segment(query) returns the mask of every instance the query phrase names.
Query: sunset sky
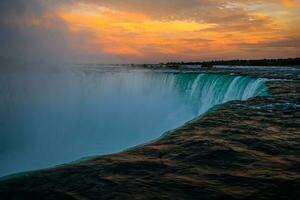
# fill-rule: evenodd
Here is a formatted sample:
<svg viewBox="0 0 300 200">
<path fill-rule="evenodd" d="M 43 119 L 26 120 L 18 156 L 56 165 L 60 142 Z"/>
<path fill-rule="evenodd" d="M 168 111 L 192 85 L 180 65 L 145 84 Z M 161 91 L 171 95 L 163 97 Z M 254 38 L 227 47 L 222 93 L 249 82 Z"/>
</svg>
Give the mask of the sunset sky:
<svg viewBox="0 0 300 200">
<path fill-rule="evenodd" d="M 17 58 L 31 60 L 64 60 L 76 62 L 117 63 L 156 63 L 170 61 L 193 61 L 217 59 L 232 59 L 277 58 L 300 57 L 300 0 L 232 0 L 228 1 L 220 0 L 73 0 L 5 0 L 0 2 L 0 56 L 7 58 Z"/>
</svg>

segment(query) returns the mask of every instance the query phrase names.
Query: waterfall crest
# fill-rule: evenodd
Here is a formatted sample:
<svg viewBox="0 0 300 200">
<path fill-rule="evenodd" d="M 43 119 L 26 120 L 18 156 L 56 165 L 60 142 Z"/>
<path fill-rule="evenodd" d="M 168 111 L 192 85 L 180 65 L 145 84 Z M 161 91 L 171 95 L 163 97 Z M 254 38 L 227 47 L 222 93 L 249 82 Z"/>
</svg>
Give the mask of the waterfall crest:
<svg viewBox="0 0 300 200">
<path fill-rule="evenodd" d="M 246 100 L 252 97 L 259 96 L 267 95 L 267 91 L 265 85 L 266 79 L 256 79 L 247 77 L 235 76 L 220 75 L 204 74 L 193 75 L 181 74 L 166 74 L 164 78 L 165 80 L 163 84 L 167 91 L 169 88 L 177 90 L 185 100 L 186 104 L 193 106 L 194 112 L 198 115 L 202 114 L 214 106 L 220 104 L 233 100 Z"/>
<path fill-rule="evenodd" d="M 69 71 L 55 72 L 29 72 L 17 71 L 13 73 L 0 73 L 0 165 L 0 177 L 12 173 L 43 168 L 73 161 L 86 156 L 99 155 L 114 153 L 150 141 L 159 137 L 165 132 L 176 128 L 202 114 L 214 106 L 232 100 L 245 100 L 250 97 L 267 94 L 264 85 L 265 80 L 221 75 L 163 73 L 139 71 L 104 72 L 102 71 L 74 69 Z"/>
</svg>

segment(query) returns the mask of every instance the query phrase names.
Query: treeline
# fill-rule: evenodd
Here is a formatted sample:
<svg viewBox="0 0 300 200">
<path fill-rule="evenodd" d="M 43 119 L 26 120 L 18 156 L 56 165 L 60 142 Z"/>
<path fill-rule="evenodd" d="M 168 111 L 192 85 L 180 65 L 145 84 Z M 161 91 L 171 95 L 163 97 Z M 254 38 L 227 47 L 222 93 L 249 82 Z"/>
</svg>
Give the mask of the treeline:
<svg viewBox="0 0 300 200">
<path fill-rule="evenodd" d="M 250 60 L 238 60 L 240 59 L 234 60 L 226 60 L 212 61 L 192 62 L 170 62 L 164 64 L 168 66 L 185 65 L 203 65 L 207 66 L 218 65 L 240 66 L 293 66 L 297 65 L 300 66 L 300 58 L 289 58 L 285 59 L 270 59 Z"/>
</svg>

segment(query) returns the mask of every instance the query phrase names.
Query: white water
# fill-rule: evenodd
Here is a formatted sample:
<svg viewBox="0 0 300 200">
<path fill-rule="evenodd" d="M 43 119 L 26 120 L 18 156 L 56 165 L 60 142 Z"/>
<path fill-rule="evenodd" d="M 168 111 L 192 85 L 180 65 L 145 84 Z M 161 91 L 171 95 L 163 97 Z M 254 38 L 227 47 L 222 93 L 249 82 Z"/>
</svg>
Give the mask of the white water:
<svg viewBox="0 0 300 200">
<path fill-rule="evenodd" d="M 186 75 L 180 74 L 178 75 L 166 75 L 166 79 L 172 79 L 166 82 L 172 86 L 166 86 L 176 88 L 181 87 L 185 94 L 185 99 L 187 104 L 192 105 L 196 114 L 200 115 L 204 113 L 209 109 L 216 105 L 233 100 L 246 100 L 250 98 L 255 96 L 266 95 L 266 89 L 264 84 L 266 80 L 264 79 L 252 79 L 247 77 L 235 76 L 210 75 L 206 74 L 192 75 Z M 186 83 L 179 83 L 179 85 L 174 84 L 174 80 L 179 79 L 185 76 L 191 76 Z"/>
<path fill-rule="evenodd" d="M 148 142 L 159 137 L 166 131 L 173 129 L 202 114 L 215 105 L 232 100 L 245 100 L 251 97 L 266 94 L 264 80 L 241 77 L 199 74 L 180 74 L 131 71 L 125 72 L 104 72 L 92 70 L 80 70 L 50 71 L 13 71 L 0 73 L 0 176 L 28 170 L 39 169 L 73 161 L 88 156 L 99 155 L 117 152 L 133 146 Z"/>
</svg>

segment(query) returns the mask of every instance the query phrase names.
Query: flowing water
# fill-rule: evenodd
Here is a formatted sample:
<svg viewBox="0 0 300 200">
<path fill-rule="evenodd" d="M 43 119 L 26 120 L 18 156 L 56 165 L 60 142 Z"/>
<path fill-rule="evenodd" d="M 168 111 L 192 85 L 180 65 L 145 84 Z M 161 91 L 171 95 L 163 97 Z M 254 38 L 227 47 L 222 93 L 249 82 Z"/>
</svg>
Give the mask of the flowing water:
<svg viewBox="0 0 300 200">
<path fill-rule="evenodd" d="M 251 97 L 266 94 L 265 85 L 265 80 L 221 75 L 160 73 L 145 71 L 107 71 L 92 69 L 72 69 L 68 70 L 9 70 L 0 74 L 0 176 L 4 176 L 12 173 L 49 167 L 77 160 L 83 157 L 114 153 L 136 145 L 148 142 L 160 136 L 166 131 L 173 129 L 202 114 L 215 105 L 232 100 L 245 100 Z"/>
</svg>

